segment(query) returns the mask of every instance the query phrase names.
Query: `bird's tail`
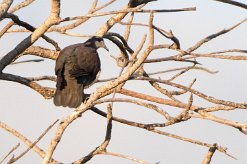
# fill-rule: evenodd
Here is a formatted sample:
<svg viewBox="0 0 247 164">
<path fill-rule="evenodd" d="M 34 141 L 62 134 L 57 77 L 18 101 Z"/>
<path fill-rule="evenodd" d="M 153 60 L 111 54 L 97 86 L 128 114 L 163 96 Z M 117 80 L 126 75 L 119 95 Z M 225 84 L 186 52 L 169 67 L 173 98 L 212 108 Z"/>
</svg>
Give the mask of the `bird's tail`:
<svg viewBox="0 0 247 164">
<path fill-rule="evenodd" d="M 55 105 L 58 106 L 68 107 L 72 108 L 76 108 L 82 103 L 84 94 L 83 93 L 83 85 L 77 83 L 76 79 L 71 79 L 67 84 L 62 90 L 58 89 L 56 90 L 55 95 L 53 100 Z"/>
</svg>

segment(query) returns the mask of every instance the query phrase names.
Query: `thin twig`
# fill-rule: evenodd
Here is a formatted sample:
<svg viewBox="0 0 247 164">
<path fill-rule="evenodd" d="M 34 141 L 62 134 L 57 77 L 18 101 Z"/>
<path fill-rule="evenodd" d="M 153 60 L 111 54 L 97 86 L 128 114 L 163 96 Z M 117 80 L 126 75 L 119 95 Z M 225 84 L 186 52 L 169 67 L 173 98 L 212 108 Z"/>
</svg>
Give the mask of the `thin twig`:
<svg viewBox="0 0 247 164">
<path fill-rule="evenodd" d="M 163 131 L 148 127 L 144 124 L 133 122 L 119 118 L 115 117 L 113 117 L 113 120 L 124 124 L 140 128 L 144 129 L 148 131 L 162 135 L 176 139 L 181 140 L 187 142 L 191 142 L 189 143 L 195 144 L 206 147 L 213 147 L 213 144 L 210 144 L 196 140 L 184 137 L 169 133 Z M 220 152 L 221 152 L 234 159 L 237 159 L 231 155 L 227 153 L 227 148 L 219 146 L 217 146 L 217 150 Z M 101 111 L 98 109 L 93 107 L 91 110 L 100 115 L 104 117 L 106 117 L 107 114 L 105 112 Z"/>
<path fill-rule="evenodd" d="M 170 120 L 172 117 L 165 111 L 157 106 L 153 104 L 147 103 L 133 99 L 121 98 L 112 98 L 108 99 L 104 99 L 98 100 L 94 102 L 94 105 L 103 103 L 112 102 L 120 102 L 131 103 L 141 106 L 151 109 L 155 111 L 163 116 L 168 120 Z"/>
<path fill-rule="evenodd" d="M 143 164 L 148 164 L 150 163 L 142 160 L 140 160 L 136 158 L 121 154 L 117 153 L 115 153 L 107 151 L 108 152 L 100 152 L 100 154 L 107 155 L 115 156 L 118 157 L 130 160 L 136 163 Z"/>
<path fill-rule="evenodd" d="M 117 0 L 112 0 L 106 3 L 101 6 L 94 9 L 93 12 L 95 12 L 107 7 L 111 4 L 115 2 Z"/>
<path fill-rule="evenodd" d="M 144 77 L 138 77 L 135 79 L 144 80 L 153 81 L 161 83 L 175 87 L 185 90 L 186 90 L 206 100 L 213 103 L 218 104 L 224 105 L 227 106 L 239 108 L 243 109 L 247 109 L 247 104 L 243 103 L 237 103 L 229 101 L 221 100 L 215 98 L 211 96 L 209 96 L 203 93 L 193 89 L 186 87 L 182 85 L 171 82 L 170 81 L 157 79 Z"/>
<path fill-rule="evenodd" d="M 20 146 L 20 143 L 19 143 L 11 149 L 7 154 L 0 162 L 0 164 L 2 164 L 6 158 Z"/>
<path fill-rule="evenodd" d="M 219 54 L 231 52 L 246 53 L 247 53 L 247 50 L 241 50 L 235 49 L 233 50 L 228 50 L 216 52 L 206 53 L 202 54 L 204 53 L 191 53 L 191 56 L 186 57 L 183 59 L 197 58 L 201 58 L 205 57 L 212 58 L 220 59 L 235 60 L 247 60 L 247 56 L 240 56 L 224 55 L 219 55 Z"/>
<path fill-rule="evenodd" d="M 18 4 L 10 9 L 8 12 L 11 13 L 13 13 L 20 9 L 25 7 L 29 5 L 36 0 L 26 0 L 24 1 L 19 4 Z"/>
<path fill-rule="evenodd" d="M 164 29 L 158 27 L 154 25 L 152 25 L 153 28 L 162 35 L 169 39 L 171 39 L 174 43 L 175 44 L 170 46 L 174 49 L 180 49 L 180 43 L 177 37 L 174 36 L 171 30 L 169 32 L 164 30 Z M 133 25 L 138 26 L 143 26 L 147 27 L 150 25 L 142 23 L 138 23 L 122 22 L 118 22 L 122 25 L 133 26 Z"/>
<path fill-rule="evenodd" d="M 208 36 L 198 42 L 193 46 L 187 49 L 186 52 L 190 53 L 194 51 L 200 47 L 207 42 L 208 42 L 213 39 L 222 35 L 231 31 L 240 25 L 247 21 L 247 18 L 245 18 L 245 19 L 238 23 L 227 29 L 224 29 L 218 32 Z"/>
<path fill-rule="evenodd" d="M 48 80 L 56 82 L 56 77 L 54 76 L 40 76 L 38 77 L 27 77 L 27 79 L 31 81 L 35 81 Z"/>
<path fill-rule="evenodd" d="M 194 7 L 189 8 L 173 9 L 169 9 L 165 10 L 167 9 L 159 10 L 147 10 L 141 9 L 139 8 L 143 6 L 139 6 L 135 8 L 129 8 L 116 11 L 110 11 L 104 12 L 93 14 L 88 14 L 83 16 L 67 17 L 60 21 L 62 22 L 66 21 L 70 21 L 80 19 L 94 17 L 99 17 L 109 15 L 125 13 L 135 12 L 142 13 L 149 13 L 154 12 L 152 13 L 160 12 L 158 13 L 163 12 L 173 12 L 190 11 L 194 11 L 197 9 Z"/>
<path fill-rule="evenodd" d="M 178 71 L 187 69 L 188 67 L 179 67 L 181 68 L 176 68 L 167 70 L 154 72 L 148 73 L 148 75 L 154 75 L 166 73 Z M 204 71 L 211 74 L 215 74 L 219 72 L 217 71 L 213 71 L 203 67 L 201 67 L 196 66 L 191 69 L 195 70 L 199 70 Z M 188 66 L 190 67 L 192 66 Z"/>
<path fill-rule="evenodd" d="M 59 120 L 54 121 L 50 126 L 49 124 L 48 128 L 37 138 L 37 140 L 30 145 L 25 151 L 18 156 L 10 159 L 10 161 L 8 163 L 10 164 L 15 162 L 21 158 L 27 153 L 41 140 L 48 132 Z"/>
<path fill-rule="evenodd" d="M 14 21 L 10 21 L 0 32 L 0 39 L 14 24 L 15 24 Z"/>
<path fill-rule="evenodd" d="M 24 27 L 30 31 L 33 32 L 37 29 L 28 23 L 20 20 L 18 16 L 14 14 L 8 13 L 7 16 L 9 18 L 17 24 L 23 27 Z M 61 50 L 57 42 L 49 37 L 43 34 L 41 37 L 49 43 L 53 45 L 57 51 L 60 51 Z"/>
<path fill-rule="evenodd" d="M 6 124 L 0 121 L 0 128 L 2 128 L 18 138 L 20 140 L 28 146 L 31 147 L 33 144 L 30 140 L 20 133 Z M 45 151 L 40 148 L 36 145 L 34 145 L 32 149 L 42 158 L 44 158 L 46 153 L 45 152 Z M 51 161 L 54 161 L 54 159 L 51 159 Z"/>
<path fill-rule="evenodd" d="M 177 78 L 183 74 L 187 72 L 195 67 L 195 63 L 193 66 L 188 67 L 175 75 L 168 80 L 168 81 L 172 81 Z"/>
<path fill-rule="evenodd" d="M 37 62 L 42 62 L 45 60 L 43 59 L 30 59 L 32 60 L 27 60 L 15 62 L 14 62 L 9 65 L 14 65 L 24 63 Z"/>
<path fill-rule="evenodd" d="M 108 103 L 107 110 L 107 117 L 106 115 L 107 121 L 107 127 L 104 141 L 100 144 L 101 145 L 97 147 L 87 155 L 84 157 L 72 163 L 74 164 L 78 164 L 85 163 L 95 156 L 95 155 L 100 154 L 102 153 L 100 152 L 106 152 L 106 149 L 109 144 L 111 138 L 112 126 L 112 106 L 109 104 Z"/>
</svg>

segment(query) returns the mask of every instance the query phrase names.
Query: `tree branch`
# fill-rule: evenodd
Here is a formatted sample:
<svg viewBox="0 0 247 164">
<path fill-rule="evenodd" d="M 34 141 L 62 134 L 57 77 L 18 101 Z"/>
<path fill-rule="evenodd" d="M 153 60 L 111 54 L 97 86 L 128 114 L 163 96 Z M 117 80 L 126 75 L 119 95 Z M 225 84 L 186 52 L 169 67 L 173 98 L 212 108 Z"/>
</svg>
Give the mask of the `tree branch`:
<svg viewBox="0 0 247 164">
<path fill-rule="evenodd" d="M 13 2 L 13 0 L 3 0 L 1 4 L 0 5 L 0 18 L 1 20 L 4 16 L 5 17 L 6 14 L 8 10 Z"/>
<path fill-rule="evenodd" d="M 0 61 L 0 72 L 2 72 L 5 67 L 11 63 L 13 59 L 15 59 L 17 55 L 21 54 L 23 52 L 36 41 L 53 25 L 58 23 L 59 21 L 60 23 L 59 13 L 60 15 L 60 1 L 58 0 L 52 0 L 52 8 L 50 16 L 49 16 L 45 22 L 41 25 L 29 36 L 22 41 L 16 47 L 3 57 Z"/>
<path fill-rule="evenodd" d="M 224 3 L 225 3 L 239 7 L 246 9 L 247 9 L 247 5 L 246 4 L 231 0 L 214 0 L 217 1 Z"/>
</svg>

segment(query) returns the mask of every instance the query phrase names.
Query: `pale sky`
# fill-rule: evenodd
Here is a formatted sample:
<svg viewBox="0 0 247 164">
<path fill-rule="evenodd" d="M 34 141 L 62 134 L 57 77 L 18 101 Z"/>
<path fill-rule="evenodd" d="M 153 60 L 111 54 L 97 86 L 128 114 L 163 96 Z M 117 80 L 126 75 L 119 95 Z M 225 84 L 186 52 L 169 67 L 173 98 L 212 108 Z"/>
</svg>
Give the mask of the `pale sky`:
<svg viewBox="0 0 247 164">
<path fill-rule="evenodd" d="M 154 24 L 166 30 L 172 30 L 175 36 L 180 40 L 181 48 L 186 49 L 193 45 L 203 38 L 207 36 L 234 25 L 247 17 L 247 10 L 211 0 L 159 0 L 146 6 L 145 9 L 166 9 L 192 7 L 196 7 L 197 11 L 170 13 L 155 13 Z M 108 150 L 112 152 L 128 155 L 152 163 L 159 162 L 163 164 L 200 164 L 209 148 L 199 146 L 164 136 L 151 133 L 142 129 L 131 127 L 114 122 L 112 138 Z M 0 81 L 0 98 L 1 102 L 0 113 L 0 120 L 17 130 L 33 141 L 55 120 L 64 118 L 72 112 L 70 108 L 55 107 L 52 100 L 46 100 L 36 92 L 22 85 L 6 81 Z M 215 59 L 202 58 L 198 59 L 204 68 L 220 72 L 216 74 L 210 74 L 198 70 L 192 71 L 181 78 L 178 78 L 175 82 L 187 85 L 196 77 L 197 81 L 193 88 L 206 94 L 221 99 L 239 102 L 246 102 L 247 84 L 247 66 L 246 61 L 232 61 Z M 247 163 L 247 136 L 241 133 L 236 129 L 209 121 L 197 119 L 192 119 L 189 121 L 164 128 L 164 131 L 212 144 L 217 143 L 228 148 L 228 152 L 239 160 L 234 160 L 219 152 L 214 153 L 212 164 L 240 164 Z M 88 111 L 73 123 L 66 131 L 54 154 L 55 159 L 64 163 L 69 163 L 87 154 L 101 143 L 104 139 L 106 123 L 105 118 Z M 232 49 L 247 49 L 247 22 L 232 31 L 211 41 L 200 48 L 196 52 L 208 52 Z M 127 104 L 114 104 L 113 115 L 137 122 L 162 122 L 162 118 L 152 111 L 136 106 Z M 8 67 L 3 71 L 26 77 L 48 75 L 54 75 L 54 68 L 55 62 L 45 58 L 45 62 L 13 65 Z M 30 6 L 16 13 L 20 19 L 28 22 L 36 27 L 42 23 L 49 14 L 50 0 L 37 0 Z M 110 55 L 118 55 L 118 50 L 110 41 L 105 42 L 110 50 L 109 53 L 100 48 L 99 52 L 102 64 L 102 72 L 100 78 L 112 77 L 118 75 L 119 71 Z M 91 4 L 91 0 L 77 0 L 69 1 L 61 0 L 61 17 L 82 15 L 86 13 Z M 0 128 L 0 160 L 14 146 L 20 141 L 21 145 L 15 153 L 18 154 L 27 148 L 22 142 L 4 130 Z M 30 33 L 15 33 L 4 35 L 0 40 L 0 56 L 4 55 L 12 49 Z M 98 29 L 110 16 L 95 18 L 71 32 L 81 34 L 94 34 Z M 247 123 L 247 112 L 242 109 L 229 112 L 216 112 L 217 116 L 240 122 Z M 98 155 L 87 163 L 93 164 L 111 163 L 125 164 L 134 163 L 128 160 L 110 156 Z M 83 42 L 87 39 L 72 37 L 50 32 L 49 36 L 57 40 L 61 48 L 75 43 Z M 147 64 L 145 68 L 147 72 L 159 71 L 179 67 L 182 63 L 168 62 L 164 62 L 157 64 Z M 134 27 L 129 44 L 135 49 L 144 34 L 148 33 L 148 29 L 144 27 Z M 31 163 L 41 163 L 42 159 L 35 152 L 31 151 L 16 163 L 22 164 Z M 46 151 L 49 143 L 55 132 L 57 125 L 37 144 Z M 127 87 L 136 91 L 143 92 L 146 82 L 142 86 L 135 82 L 127 83 Z M 128 1 L 122 0 L 117 0 L 120 1 L 104 10 L 109 11 L 121 9 Z M 148 14 L 137 13 L 135 19 L 136 23 L 147 23 Z M 159 51 L 151 54 L 149 58 L 162 57 L 171 55 L 170 51 Z M 166 111 L 175 116 L 181 111 L 167 106 L 162 106 Z M 171 43 L 167 39 L 155 33 L 157 43 Z M 206 106 L 210 104 L 195 96 L 195 105 Z M 122 33 L 124 29 L 122 25 L 118 25 L 110 31 Z M 49 48 L 53 48 L 40 39 L 34 44 Z M 88 93 L 93 92 L 95 88 L 103 84 L 97 84 L 84 92 Z M 27 56 L 19 59 L 19 61 L 27 59 L 38 59 L 38 57 Z M 55 87 L 55 83 L 41 82 L 42 85 Z M 145 87 L 146 93 L 156 93 L 149 87 Z M 153 77 L 167 78 L 170 74 L 165 74 Z M 0 24 L 1 29 L 8 22 L 4 20 Z M 105 104 L 98 107 L 105 111 L 107 106 Z M 189 97 L 185 96 L 180 99 L 185 102 Z M 238 1 L 246 4 L 246 0 Z M 16 5 L 21 0 L 15 0 Z"/>
</svg>

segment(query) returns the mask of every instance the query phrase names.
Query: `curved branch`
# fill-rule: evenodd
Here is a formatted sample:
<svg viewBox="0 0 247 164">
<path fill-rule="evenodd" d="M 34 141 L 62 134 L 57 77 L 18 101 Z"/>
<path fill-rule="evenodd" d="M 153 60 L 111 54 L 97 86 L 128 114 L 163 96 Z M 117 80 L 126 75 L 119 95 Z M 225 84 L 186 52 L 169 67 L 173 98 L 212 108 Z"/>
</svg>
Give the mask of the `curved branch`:
<svg viewBox="0 0 247 164">
<path fill-rule="evenodd" d="M 124 37 L 117 33 L 109 32 L 108 32 L 102 37 L 110 36 L 114 36 L 121 40 L 123 45 L 123 48 L 127 50 L 128 52 L 132 54 L 133 53 L 134 53 L 133 49 L 130 47 Z"/>
<path fill-rule="evenodd" d="M 247 5 L 246 4 L 231 0 L 214 0 L 217 1 L 224 3 L 225 3 L 239 7 L 246 9 L 247 9 Z"/>
<path fill-rule="evenodd" d="M 20 76 L 4 73 L 0 73 L 0 79 L 10 81 L 16 82 L 27 86 L 31 88 L 40 94 L 46 99 L 51 99 L 53 96 L 55 92 L 55 90 L 53 88 L 45 87 L 40 86 L 38 83 L 32 81 L 32 78 L 31 80 L 26 78 L 24 78 Z"/>
</svg>

